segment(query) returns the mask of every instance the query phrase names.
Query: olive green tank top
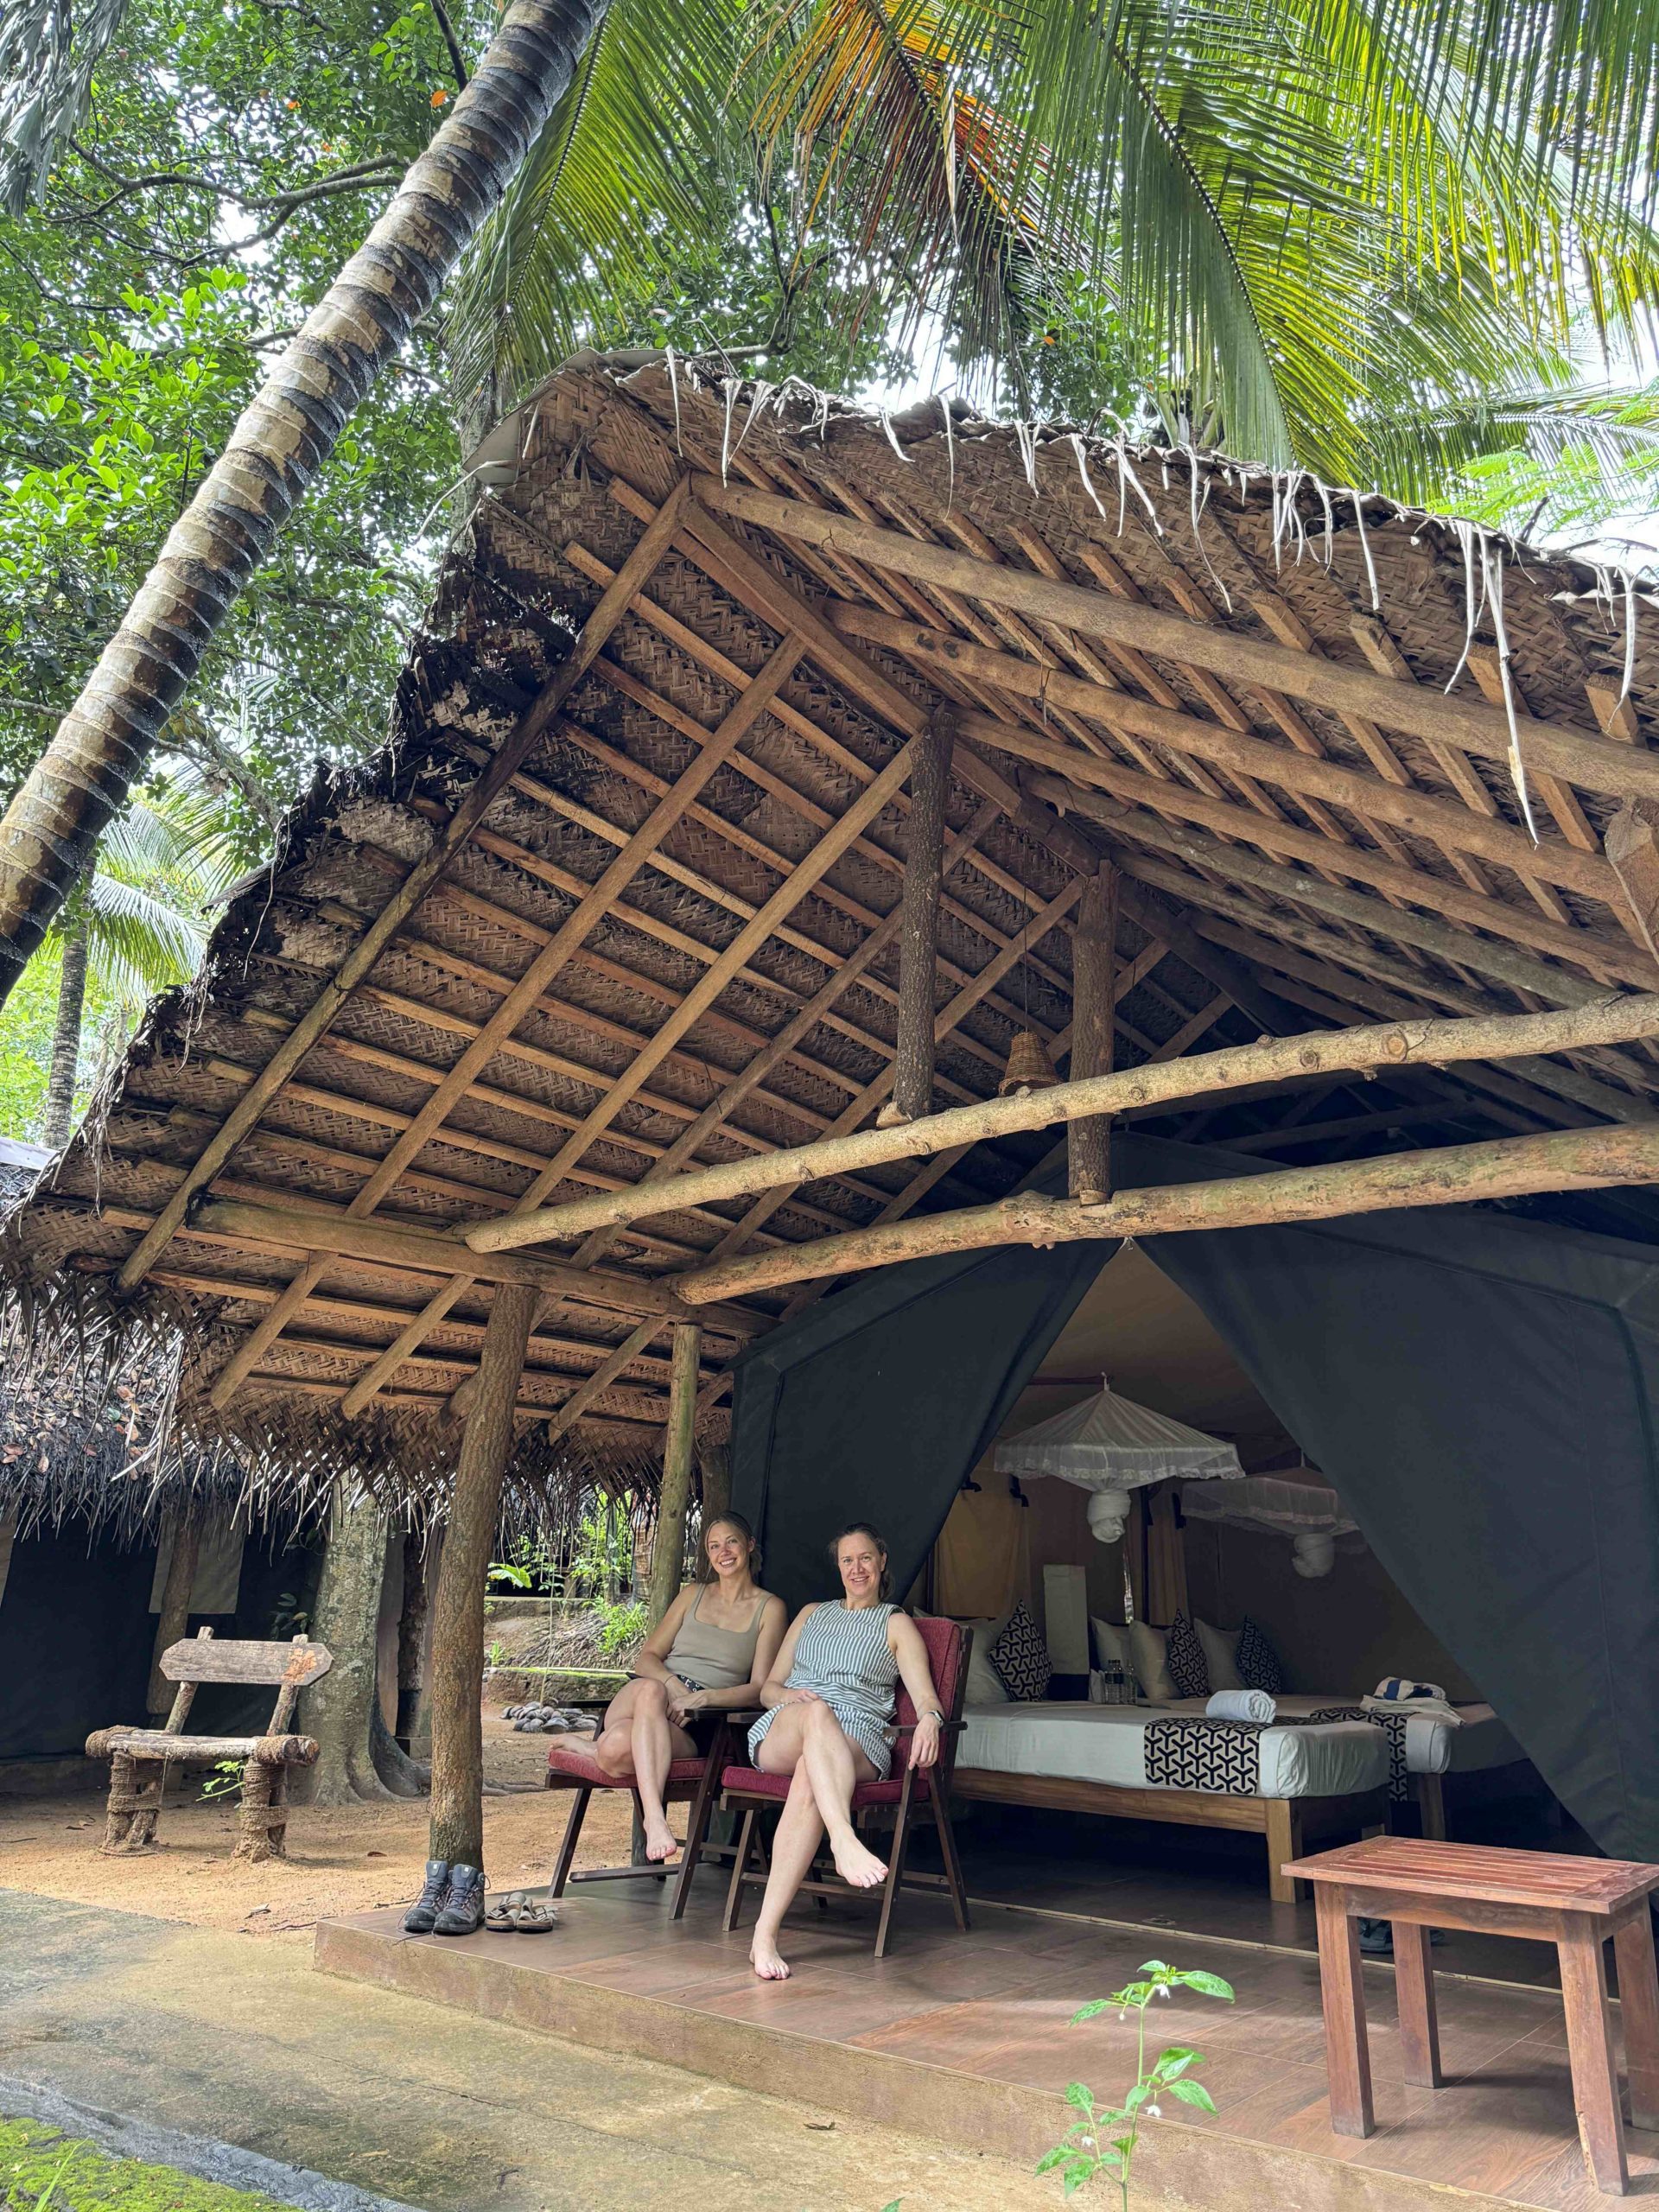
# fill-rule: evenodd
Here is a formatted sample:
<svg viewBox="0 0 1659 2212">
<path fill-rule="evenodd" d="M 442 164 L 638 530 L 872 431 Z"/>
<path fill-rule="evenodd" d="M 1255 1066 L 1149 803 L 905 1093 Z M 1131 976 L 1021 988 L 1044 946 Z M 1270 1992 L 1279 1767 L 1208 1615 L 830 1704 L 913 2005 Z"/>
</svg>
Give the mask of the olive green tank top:
<svg viewBox="0 0 1659 2212">
<path fill-rule="evenodd" d="M 688 1610 L 664 1663 L 668 1670 L 705 1689 L 734 1688 L 751 1681 L 760 1623 L 767 1602 L 764 1592 L 759 1599 L 749 1625 L 741 1632 L 724 1629 L 700 1618 L 700 1606 L 704 1586 L 700 1586 L 692 1606 Z"/>
</svg>

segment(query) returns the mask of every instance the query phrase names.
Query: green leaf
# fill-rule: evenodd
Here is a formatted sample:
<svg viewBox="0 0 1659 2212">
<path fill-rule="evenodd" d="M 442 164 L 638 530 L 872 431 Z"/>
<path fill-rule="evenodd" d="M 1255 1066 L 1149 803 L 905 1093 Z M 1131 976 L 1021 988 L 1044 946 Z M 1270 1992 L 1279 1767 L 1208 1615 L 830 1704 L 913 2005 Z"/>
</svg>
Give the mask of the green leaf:
<svg viewBox="0 0 1659 2212">
<path fill-rule="evenodd" d="M 1172 2081 L 1169 2085 L 1172 2094 L 1181 2101 L 1212 2113 L 1217 2110 L 1209 2092 L 1201 2082 L 1189 2076 Z"/>
<path fill-rule="evenodd" d="M 1234 2001 L 1235 1994 L 1232 1986 L 1218 1976 L 1205 1971 L 1189 1970 L 1175 1977 L 1179 1983 L 1198 1992 L 1226 2001 Z"/>
<path fill-rule="evenodd" d="M 1116 2000 L 1091 2000 L 1084 2005 L 1073 2014 L 1071 2024 L 1080 2024 L 1096 2018 L 1102 2013 L 1114 2007 Z"/>
<path fill-rule="evenodd" d="M 1067 2086 L 1065 2094 L 1067 2104 L 1091 2115 L 1096 2107 L 1092 2092 L 1084 2083 L 1073 2082 Z"/>
</svg>

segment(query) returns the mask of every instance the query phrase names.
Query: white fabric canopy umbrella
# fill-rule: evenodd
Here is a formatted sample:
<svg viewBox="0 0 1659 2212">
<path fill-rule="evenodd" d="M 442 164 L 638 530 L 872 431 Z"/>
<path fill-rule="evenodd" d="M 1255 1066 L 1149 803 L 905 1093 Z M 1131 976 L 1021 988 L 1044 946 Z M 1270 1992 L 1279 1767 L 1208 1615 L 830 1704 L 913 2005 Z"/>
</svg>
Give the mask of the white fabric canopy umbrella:
<svg viewBox="0 0 1659 2212">
<path fill-rule="evenodd" d="M 997 1446 L 992 1464 L 997 1471 L 1029 1477 L 1052 1476 L 1096 1493 L 1089 1510 L 1090 1525 L 1102 1542 L 1112 1542 L 1121 1533 L 1127 1516 L 1129 1491 L 1168 1478 L 1243 1478 L 1243 1470 L 1233 1446 L 1115 1394 L 1103 1383 L 1101 1392 Z"/>
<path fill-rule="evenodd" d="M 1363 1535 L 1332 1489 L 1322 1483 L 1307 1483 L 1269 1476 L 1252 1476 L 1225 1493 L 1198 1492 L 1182 1500 L 1182 1511 L 1188 1519 L 1205 1519 L 1244 1528 L 1279 1531 L 1292 1539 L 1296 1572 L 1314 1580 L 1331 1570 L 1338 1540 L 1355 1539 L 1352 1548 L 1363 1548 Z"/>
</svg>

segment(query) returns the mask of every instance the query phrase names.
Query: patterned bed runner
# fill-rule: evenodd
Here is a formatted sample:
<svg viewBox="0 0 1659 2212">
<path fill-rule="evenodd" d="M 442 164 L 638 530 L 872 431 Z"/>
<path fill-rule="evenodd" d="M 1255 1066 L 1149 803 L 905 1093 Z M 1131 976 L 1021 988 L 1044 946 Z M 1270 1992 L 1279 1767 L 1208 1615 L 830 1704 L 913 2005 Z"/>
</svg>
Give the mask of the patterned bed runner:
<svg viewBox="0 0 1659 2212">
<path fill-rule="evenodd" d="M 1215 1719 L 1199 1716 L 1178 1716 L 1145 1725 L 1144 1757 L 1147 1785 L 1230 1795 L 1260 1795 L 1260 1739 L 1265 1726 L 1278 1728 L 1341 1721 L 1364 1720 L 1382 1729 L 1389 1740 L 1389 1801 L 1404 1802 L 1410 1792 L 1405 1751 L 1407 1714 L 1378 1714 L 1356 1705 L 1327 1707 L 1306 1716 L 1282 1716 L 1268 1725 Z"/>
</svg>

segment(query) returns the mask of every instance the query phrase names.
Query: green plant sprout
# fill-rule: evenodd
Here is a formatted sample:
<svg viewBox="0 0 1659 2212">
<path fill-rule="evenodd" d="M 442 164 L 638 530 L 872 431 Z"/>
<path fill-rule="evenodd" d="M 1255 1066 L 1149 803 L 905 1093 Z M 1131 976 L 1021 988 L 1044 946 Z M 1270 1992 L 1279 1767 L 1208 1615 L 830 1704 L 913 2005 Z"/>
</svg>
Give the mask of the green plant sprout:
<svg viewBox="0 0 1659 2212">
<path fill-rule="evenodd" d="M 247 1761 L 228 1758 L 215 1762 L 213 1770 L 203 1781 L 200 1794 L 202 1800 L 213 1800 L 238 1795 L 243 1786 Z"/>
<path fill-rule="evenodd" d="M 1128 2211 L 1132 2165 L 1143 2117 L 1161 2117 L 1159 2098 L 1166 2094 L 1211 2114 L 1217 2109 L 1207 2088 L 1192 2076 L 1203 2055 L 1185 2046 L 1169 2046 L 1147 2067 L 1146 2013 L 1153 2000 L 1179 1986 L 1231 2003 L 1235 1991 L 1224 1979 L 1201 1970 L 1176 1970 L 1160 1961 L 1149 1961 L 1141 1970 L 1143 1979 L 1132 1982 L 1110 1997 L 1084 2005 L 1073 2017 L 1072 2024 L 1081 2024 L 1115 2007 L 1122 2019 L 1132 2011 L 1137 2014 L 1137 2079 L 1119 2107 L 1098 2107 L 1091 2090 L 1076 2081 L 1065 2089 L 1066 2102 L 1080 2113 L 1060 2142 L 1043 2157 L 1035 2170 L 1039 2176 L 1059 2171 L 1066 2198 L 1103 2173 L 1117 2183 L 1123 2212 Z"/>
</svg>

